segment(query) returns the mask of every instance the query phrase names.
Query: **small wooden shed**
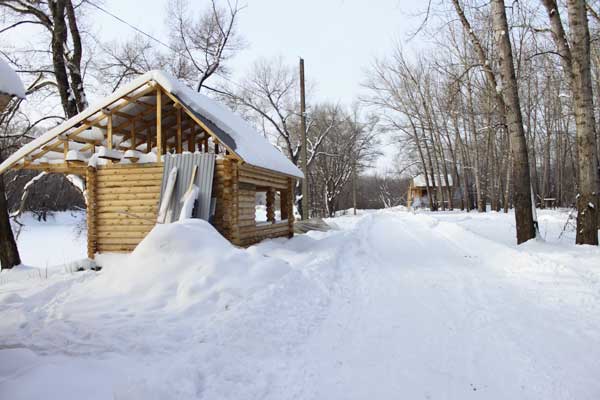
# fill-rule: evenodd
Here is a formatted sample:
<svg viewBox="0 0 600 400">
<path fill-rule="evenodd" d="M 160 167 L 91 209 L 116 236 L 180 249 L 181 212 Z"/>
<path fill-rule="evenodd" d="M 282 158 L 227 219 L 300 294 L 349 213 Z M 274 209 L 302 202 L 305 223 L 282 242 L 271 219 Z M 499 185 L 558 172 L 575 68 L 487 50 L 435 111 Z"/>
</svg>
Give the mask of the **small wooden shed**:
<svg viewBox="0 0 600 400">
<path fill-rule="evenodd" d="M 155 225 L 161 199 L 161 185 L 165 177 L 164 154 L 209 153 L 214 155 L 214 171 L 211 194 L 213 200 L 209 220 L 222 235 L 236 245 L 246 246 L 267 238 L 293 235 L 293 203 L 295 180 L 304 178 L 301 171 L 263 136 L 232 111 L 211 99 L 194 91 L 165 72 L 151 71 L 137 78 L 100 102 L 54 128 L 19 149 L 0 165 L 0 174 L 11 168 L 77 175 L 85 179 L 86 185 L 88 240 L 88 257 L 93 258 L 96 253 L 132 251 Z M 267 221 L 259 222 L 254 218 L 257 193 L 267 196 Z"/>
<path fill-rule="evenodd" d="M 422 174 L 414 177 L 409 186 L 407 197 L 407 203 L 408 207 L 429 207 L 429 200 L 427 183 L 424 175 Z M 435 176 L 435 187 L 433 179 L 429 178 L 429 188 L 432 192 L 432 198 L 436 199 L 437 191 L 441 188 L 446 189 L 446 181 L 442 178 L 442 182 L 438 182 L 438 178 Z M 452 176 L 448 175 L 447 180 L 453 194 L 453 185 Z"/>
</svg>

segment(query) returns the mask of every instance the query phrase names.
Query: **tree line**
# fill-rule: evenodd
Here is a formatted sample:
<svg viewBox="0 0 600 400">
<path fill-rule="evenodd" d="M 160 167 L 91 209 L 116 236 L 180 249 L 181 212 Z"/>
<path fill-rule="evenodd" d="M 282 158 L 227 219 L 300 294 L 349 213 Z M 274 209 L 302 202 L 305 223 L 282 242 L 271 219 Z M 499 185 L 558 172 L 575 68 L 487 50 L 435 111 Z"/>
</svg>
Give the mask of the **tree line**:
<svg viewBox="0 0 600 400">
<path fill-rule="evenodd" d="M 593 4 L 578 0 L 571 0 L 563 4 L 548 0 L 510 2 L 495 0 L 490 2 L 453 0 L 430 5 L 432 12 L 426 16 L 428 26 L 421 33 L 429 39 L 429 50 L 413 58 L 399 45 L 388 57 L 375 61 L 366 84 L 372 94 L 367 100 L 379 112 L 388 130 L 395 134 L 407 161 L 415 161 L 418 171 L 425 174 L 427 186 L 434 188 L 437 182 L 445 182 L 430 203 L 432 210 L 449 207 L 485 212 L 488 206 L 497 211 L 515 208 L 518 243 L 535 237 L 532 204 L 542 207 L 552 205 L 577 208 L 577 244 L 597 244 L 598 212 L 598 144 L 595 120 L 600 110 L 597 105 L 600 48 L 597 40 L 600 20 Z M 459 202 L 454 202 L 447 176 L 451 178 L 462 195 Z"/>
</svg>

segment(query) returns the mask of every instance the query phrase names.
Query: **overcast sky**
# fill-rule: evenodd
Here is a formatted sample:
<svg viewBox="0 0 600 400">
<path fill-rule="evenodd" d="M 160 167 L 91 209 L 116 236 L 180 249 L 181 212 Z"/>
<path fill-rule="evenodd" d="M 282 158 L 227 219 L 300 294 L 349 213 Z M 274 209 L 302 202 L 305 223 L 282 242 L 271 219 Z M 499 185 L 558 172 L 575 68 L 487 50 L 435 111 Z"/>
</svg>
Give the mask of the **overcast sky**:
<svg viewBox="0 0 600 400">
<path fill-rule="evenodd" d="M 297 65 L 299 56 L 305 58 L 306 78 L 314 85 L 315 92 L 309 94 L 312 99 L 350 104 L 363 92 L 361 85 L 369 66 L 375 58 L 387 54 L 395 41 L 401 42 L 405 48 L 419 48 L 418 39 L 407 41 L 408 37 L 420 23 L 425 4 L 419 1 L 399 0 L 255 0 L 239 1 L 246 6 L 239 16 L 238 30 L 248 46 L 233 58 L 230 64 L 233 80 L 238 80 L 255 60 L 263 57 L 268 58 L 282 57 L 287 64 Z M 167 0 L 130 1 L 114 0 L 104 0 L 103 7 L 132 24 L 166 42 L 165 21 Z M 99 34 L 106 39 L 120 39 L 132 34 L 131 28 L 98 11 L 87 16 Z M 390 167 L 397 150 L 384 142 L 381 148 L 385 155 L 376 162 L 374 170 L 383 171 Z M 192 1 L 193 9 L 200 12 L 209 1 Z"/>
<path fill-rule="evenodd" d="M 400 42 L 407 49 L 421 49 L 420 39 L 407 40 L 422 20 L 422 14 L 427 4 L 419 1 L 398 0 L 238 0 L 246 6 L 239 15 L 238 32 L 248 45 L 228 63 L 234 81 L 240 80 L 254 61 L 261 58 L 282 58 L 285 63 L 296 67 L 299 57 L 305 58 L 306 79 L 312 84 L 309 99 L 350 105 L 364 91 L 361 87 L 369 67 L 375 58 L 389 54 L 394 42 Z M 167 43 L 166 12 L 168 0 L 93 0 L 104 8 L 131 24 Z M 84 25 L 103 40 L 126 40 L 136 33 L 131 28 L 112 17 L 88 5 Z M 24 42 L 37 42 L 39 33 L 31 25 L 18 30 L 4 34 L 3 39 L 18 46 Z M 377 163 L 376 170 L 385 170 L 396 152 L 394 147 L 382 146 L 388 154 Z M 192 11 L 199 13 L 210 4 L 208 0 L 190 0 Z M 46 109 L 37 109 L 32 112 L 49 113 Z M 92 93 L 91 102 L 96 101 Z"/>
<path fill-rule="evenodd" d="M 238 31 L 249 45 L 234 58 L 230 64 L 234 78 L 240 77 L 252 62 L 261 57 L 281 57 L 291 65 L 296 65 L 300 56 L 304 57 L 307 78 L 317 85 L 312 96 L 320 100 L 350 102 L 357 97 L 365 70 L 376 56 L 386 54 L 394 40 L 405 41 L 409 33 L 415 29 L 421 19 L 411 17 L 423 9 L 419 1 L 399 0 L 247 0 L 245 9 L 240 13 Z M 133 1 L 105 0 L 103 6 L 108 10 L 160 39 L 167 41 L 164 28 L 167 0 Z M 87 16 L 102 36 L 117 39 L 131 34 L 131 29 L 99 11 Z M 192 1 L 193 8 L 199 12 L 208 1 Z"/>
</svg>

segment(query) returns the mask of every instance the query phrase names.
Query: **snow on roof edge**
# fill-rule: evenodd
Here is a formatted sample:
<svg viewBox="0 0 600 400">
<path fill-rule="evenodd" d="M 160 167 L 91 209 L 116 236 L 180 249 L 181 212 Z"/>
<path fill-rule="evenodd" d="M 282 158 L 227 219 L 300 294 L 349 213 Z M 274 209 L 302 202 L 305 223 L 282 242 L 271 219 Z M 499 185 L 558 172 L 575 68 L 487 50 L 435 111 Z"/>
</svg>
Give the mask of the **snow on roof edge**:
<svg viewBox="0 0 600 400">
<path fill-rule="evenodd" d="M 24 99 L 25 97 L 25 90 L 22 82 L 18 75 L 4 60 L 0 58 L 0 94 L 2 93 L 6 94 L 10 96 L 15 96 Z"/>
<path fill-rule="evenodd" d="M 0 174 L 4 172 L 37 149 L 53 140 L 66 130 L 72 127 L 150 81 L 154 81 L 172 95 L 178 98 L 188 109 L 206 118 L 236 142 L 232 150 L 247 163 L 259 167 L 299 178 L 304 178 L 303 172 L 281 152 L 247 122 L 227 107 L 193 90 L 169 74 L 159 70 L 154 70 L 141 75 L 111 94 L 75 116 L 51 129 L 44 134 L 23 146 L 4 161 L 0 166 Z M 218 137 L 220 132 L 214 132 Z"/>
<path fill-rule="evenodd" d="M 300 178 L 305 177 L 298 167 L 291 162 L 287 157 L 246 121 L 233 111 L 224 105 L 202 94 L 195 91 L 164 71 L 155 70 L 148 72 L 158 84 L 181 101 L 191 111 L 208 120 L 209 126 L 217 136 L 248 164 Z"/>
</svg>

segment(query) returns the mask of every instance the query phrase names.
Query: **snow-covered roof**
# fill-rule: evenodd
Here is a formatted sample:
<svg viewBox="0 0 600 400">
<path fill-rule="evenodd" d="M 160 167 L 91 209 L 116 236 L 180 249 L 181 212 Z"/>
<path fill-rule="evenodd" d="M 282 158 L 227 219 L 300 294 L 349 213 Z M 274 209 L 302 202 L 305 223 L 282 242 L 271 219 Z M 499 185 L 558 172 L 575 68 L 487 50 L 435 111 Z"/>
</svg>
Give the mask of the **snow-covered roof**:
<svg viewBox="0 0 600 400">
<path fill-rule="evenodd" d="M 155 70 L 143 74 L 104 99 L 25 145 L 0 164 L 0 173 L 21 161 L 27 156 L 52 143 L 57 141 L 66 131 L 87 121 L 93 116 L 126 96 L 130 97 L 141 91 L 145 84 L 154 82 L 175 98 L 200 121 L 232 152 L 246 163 L 299 178 L 303 178 L 303 174 L 288 158 L 242 118 L 227 107 L 208 97 L 195 91 L 164 71 Z M 135 104 L 131 103 L 122 109 L 131 111 Z M 82 133 L 92 133 L 95 128 Z"/>
<path fill-rule="evenodd" d="M 25 90 L 22 82 L 19 77 L 16 73 L 5 61 L 0 58 L 0 94 L 3 94 L 11 96 L 16 96 L 20 98 L 25 98 Z"/>
<path fill-rule="evenodd" d="M 413 178 L 413 187 L 426 187 L 426 183 L 425 176 L 422 174 Z M 441 186 L 439 183 L 437 174 L 433 174 L 435 175 L 435 186 L 438 187 L 440 186 L 445 187 L 446 185 L 446 181 L 442 178 Z M 448 182 L 450 186 L 453 186 L 452 176 L 448 174 Z M 428 175 L 430 185 L 433 185 L 430 174 L 429 177 Z"/>
</svg>

